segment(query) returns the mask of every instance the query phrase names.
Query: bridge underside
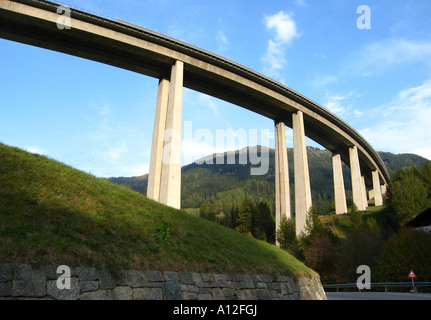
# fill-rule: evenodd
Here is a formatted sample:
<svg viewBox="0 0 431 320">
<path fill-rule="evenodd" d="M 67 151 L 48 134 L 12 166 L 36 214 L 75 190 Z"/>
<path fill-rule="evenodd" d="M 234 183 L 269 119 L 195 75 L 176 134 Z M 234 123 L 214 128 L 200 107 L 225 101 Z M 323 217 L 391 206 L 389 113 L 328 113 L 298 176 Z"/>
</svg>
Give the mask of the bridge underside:
<svg viewBox="0 0 431 320">
<path fill-rule="evenodd" d="M 129 70 L 159 79 L 170 77 L 171 68 L 179 58 L 184 62 L 184 86 L 191 89 L 213 96 L 245 108 L 277 121 L 281 121 L 292 128 L 292 115 L 299 110 L 303 112 L 305 132 L 307 136 L 335 154 L 339 154 L 344 163 L 349 164 L 349 148 L 357 145 L 361 168 L 367 185 L 372 185 L 372 172 L 378 170 L 382 184 L 386 184 L 389 178 L 386 168 L 378 155 L 353 129 L 336 117 L 304 97 L 259 75 L 251 74 L 248 69 L 239 67 L 231 62 L 210 54 L 206 56 L 204 51 L 190 50 L 190 46 L 169 38 L 146 31 L 129 27 L 121 23 L 93 16 L 79 11 L 72 11 L 72 28 L 67 30 L 59 30 L 56 25 L 56 5 L 52 4 L 21 0 L 20 3 L 31 3 L 32 8 L 37 7 L 41 9 L 37 16 L 30 15 L 25 12 L 11 11 L 0 8 L 0 37 L 7 39 L 88 59 Z M 81 25 L 74 27 L 75 21 Z M 99 29 L 93 30 L 95 24 Z"/>
</svg>

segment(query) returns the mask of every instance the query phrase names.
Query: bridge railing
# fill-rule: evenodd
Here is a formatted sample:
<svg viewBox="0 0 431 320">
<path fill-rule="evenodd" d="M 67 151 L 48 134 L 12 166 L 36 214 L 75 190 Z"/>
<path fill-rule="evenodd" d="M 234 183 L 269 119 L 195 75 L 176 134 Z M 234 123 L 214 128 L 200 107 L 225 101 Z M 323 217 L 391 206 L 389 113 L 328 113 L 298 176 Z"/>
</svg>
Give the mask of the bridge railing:
<svg viewBox="0 0 431 320">
<path fill-rule="evenodd" d="M 374 283 L 370 283 L 371 287 L 371 289 L 362 289 L 366 291 L 371 290 L 377 288 L 384 288 L 385 292 L 389 292 L 388 288 L 401 287 L 409 287 L 413 289 L 413 286 L 411 281 L 407 282 L 392 282 Z M 346 284 L 323 284 L 323 287 L 325 290 L 330 289 L 335 289 L 337 293 L 339 289 L 348 288 L 355 288 L 359 291 L 363 291 L 359 289 L 358 288 L 356 283 L 348 283 Z M 428 291 L 431 292 L 431 286 L 431 282 L 414 282 L 414 284 L 415 292 L 418 287 L 422 288 L 426 287 L 430 288 Z"/>
</svg>

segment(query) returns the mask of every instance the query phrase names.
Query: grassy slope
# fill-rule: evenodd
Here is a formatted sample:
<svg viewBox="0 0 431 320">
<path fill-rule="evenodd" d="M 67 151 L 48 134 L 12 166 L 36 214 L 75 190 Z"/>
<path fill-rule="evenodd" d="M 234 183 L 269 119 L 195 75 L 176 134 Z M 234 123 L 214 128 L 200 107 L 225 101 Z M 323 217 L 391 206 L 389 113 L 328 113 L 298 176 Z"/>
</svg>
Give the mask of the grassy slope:
<svg viewBox="0 0 431 320">
<path fill-rule="evenodd" d="M 355 226 L 351 219 L 350 210 L 348 214 L 337 215 L 333 213 L 326 215 L 319 216 L 320 221 L 322 222 L 324 226 L 330 229 L 336 236 L 346 237 L 346 232 L 356 227 Z M 380 227 L 384 227 L 387 223 L 386 218 L 387 220 L 386 210 L 385 212 L 386 206 L 384 205 L 382 206 L 369 206 L 366 211 L 360 213 L 361 220 L 364 222 L 369 218 L 375 218 L 376 222 Z"/>
<path fill-rule="evenodd" d="M 299 276 L 313 272 L 284 251 L 264 242 L 256 240 L 182 211 L 169 208 L 152 201 L 138 193 L 87 174 L 45 157 L 0 144 L 0 261 L 56 265 L 61 264 L 106 267 L 112 270 L 123 268 L 220 272 L 282 274 Z"/>
</svg>

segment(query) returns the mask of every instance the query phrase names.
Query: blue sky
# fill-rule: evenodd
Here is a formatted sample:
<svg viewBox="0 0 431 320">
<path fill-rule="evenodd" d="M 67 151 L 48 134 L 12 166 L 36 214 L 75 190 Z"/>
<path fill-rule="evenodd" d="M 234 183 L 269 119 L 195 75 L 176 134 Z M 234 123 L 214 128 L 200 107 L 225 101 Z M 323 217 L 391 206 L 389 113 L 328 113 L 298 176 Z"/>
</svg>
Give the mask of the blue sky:
<svg viewBox="0 0 431 320">
<path fill-rule="evenodd" d="M 333 112 L 359 132 L 376 150 L 397 153 L 416 153 L 431 160 L 431 2 L 427 0 L 392 1 L 384 0 L 334 0 L 330 1 L 310 0 L 275 1 L 241 0 L 187 1 L 179 0 L 68 0 L 66 4 L 116 19 L 120 19 L 181 40 L 228 58 L 276 80 L 303 94 Z M 84 59 L 0 39 L 0 96 L 0 142 L 43 154 L 77 168 L 101 177 L 142 175 L 148 172 L 157 88 L 157 79 Z M 191 122 L 194 131 L 205 128 L 215 135 L 217 129 L 249 130 L 256 129 L 270 131 L 269 147 L 274 147 L 273 121 L 241 108 L 185 88 L 183 99 L 183 121 Z M 184 136 L 183 147 L 184 164 L 215 151 L 228 151 L 246 146 L 239 143 L 218 148 L 215 143 L 193 142 Z M 356 22 L 362 14 L 356 11 L 361 4 L 370 7 L 371 29 L 359 29 Z M 292 131 L 287 127 L 287 147 L 293 147 Z M 309 139 L 308 145 L 319 146 Z"/>
</svg>

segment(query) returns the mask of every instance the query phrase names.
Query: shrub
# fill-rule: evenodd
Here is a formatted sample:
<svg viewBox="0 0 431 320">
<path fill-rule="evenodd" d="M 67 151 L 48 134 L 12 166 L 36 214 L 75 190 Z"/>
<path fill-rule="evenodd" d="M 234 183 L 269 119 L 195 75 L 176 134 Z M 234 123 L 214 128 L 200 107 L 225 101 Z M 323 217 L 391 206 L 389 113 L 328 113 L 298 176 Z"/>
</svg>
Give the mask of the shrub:
<svg viewBox="0 0 431 320">
<path fill-rule="evenodd" d="M 380 254 L 380 277 L 385 281 L 408 281 L 408 274 L 410 270 L 413 270 L 417 276 L 419 281 L 431 281 L 431 233 L 409 229 L 402 229 L 398 234 L 394 234 L 384 245 Z"/>
<path fill-rule="evenodd" d="M 359 265 L 367 265 L 373 270 L 375 270 L 380 252 L 384 241 L 381 232 L 375 225 L 375 220 L 370 218 L 357 228 L 351 228 L 346 235 L 339 247 L 341 259 L 339 261 L 339 271 L 340 277 L 343 277 L 343 282 L 354 282 L 357 278 L 356 270 Z M 376 276 L 373 271 L 372 276 Z"/>
<path fill-rule="evenodd" d="M 313 269 L 314 271 L 318 272 L 320 276 L 323 283 L 332 283 L 337 282 L 338 278 L 338 273 L 334 271 L 336 271 L 337 267 L 336 265 L 339 258 L 339 251 L 333 243 L 327 239 L 319 236 L 316 236 L 304 254 L 306 265 Z"/>
<path fill-rule="evenodd" d="M 211 221 L 215 221 L 216 219 L 217 212 L 214 206 L 209 200 L 205 200 L 202 204 L 199 211 L 201 217 L 203 218 Z"/>
<path fill-rule="evenodd" d="M 430 189 L 427 183 L 428 174 L 424 171 L 423 175 L 414 165 L 413 167 L 405 169 L 401 169 L 394 173 L 388 191 L 389 195 L 388 202 L 390 209 L 394 212 L 400 226 L 401 226 L 413 218 L 425 209 L 431 206 L 431 200 L 428 196 Z"/>
<path fill-rule="evenodd" d="M 309 247 L 316 237 L 325 238 L 335 244 L 337 244 L 338 240 L 339 240 L 337 236 L 335 236 L 331 230 L 325 226 L 324 226 L 314 208 L 315 207 L 311 207 L 307 215 L 305 231 L 300 235 L 298 240 L 304 251 Z"/>
</svg>

